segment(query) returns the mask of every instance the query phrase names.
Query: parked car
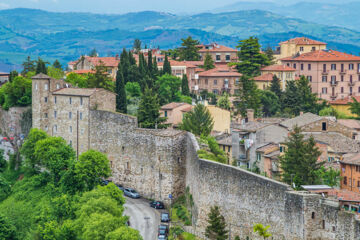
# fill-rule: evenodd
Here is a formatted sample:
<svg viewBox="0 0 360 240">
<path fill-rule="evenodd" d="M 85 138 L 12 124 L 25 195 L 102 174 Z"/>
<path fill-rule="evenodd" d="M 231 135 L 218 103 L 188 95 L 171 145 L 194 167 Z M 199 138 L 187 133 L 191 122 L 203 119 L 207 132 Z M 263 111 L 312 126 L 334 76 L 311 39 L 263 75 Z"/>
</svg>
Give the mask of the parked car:
<svg viewBox="0 0 360 240">
<path fill-rule="evenodd" d="M 101 185 L 105 186 L 109 184 L 111 181 L 110 180 L 102 179 L 101 180 Z"/>
<path fill-rule="evenodd" d="M 153 201 L 151 202 L 150 203 L 150 207 L 152 207 L 156 209 L 164 209 L 164 205 L 163 202 L 159 201 Z"/>
<path fill-rule="evenodd" d="M 170 220 L 169 214 L 167 213 L 161 213 L 161 222 L 169 222 Z"/>
<path fill-rule="evenodd" d="M 166 225 L 161 224 L 160 226 L 159 224 L 158 232 L 158 236 L 162 235 L 167 236 L 168 234 L 168 226 Z"/>
<path fill-rule="evenodd" d="M 167 240 L 168 239 L 167 236 L 163 235 L 159 235 L 158 238 L 158 240 Z"/>
<path fill-rule="evenodd" d="M 124 192 L 124 187 L 120 184 L 116 184 L 116 185 L 120 190 Z"/>
<path fill-rule="evenodd" d="M 134 189 L 130 188 L 125 188 L 124 191 L 124 195 L 129 197 L 132 198 L 140 198 L 140 194 L 135 191 Z"/>
</svg>

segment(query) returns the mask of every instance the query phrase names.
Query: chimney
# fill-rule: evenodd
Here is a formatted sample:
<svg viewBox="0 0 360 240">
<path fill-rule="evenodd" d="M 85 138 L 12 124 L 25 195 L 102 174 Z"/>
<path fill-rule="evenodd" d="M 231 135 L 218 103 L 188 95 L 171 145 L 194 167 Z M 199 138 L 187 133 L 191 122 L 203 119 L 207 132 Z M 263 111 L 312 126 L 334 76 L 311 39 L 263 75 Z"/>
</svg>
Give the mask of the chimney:
<svg viewBox="0 0 360 240">
<path fill-rule="evenodd" d="M 253 122 L 254 120 L 254 110 L 252 109 L 247 109 L 247 122 Z"/>
<path fill-rule="evenodd" d="M 119 58 L 119 54 L 115 54 L 117 55 L 115 56 L 117 60 L 121 59 Z"/>
<path fill-rule="evenodd" d="M 301 116 L 305 113 L 301 111 L 300 113 L 300 117 Z"/>
</svg>

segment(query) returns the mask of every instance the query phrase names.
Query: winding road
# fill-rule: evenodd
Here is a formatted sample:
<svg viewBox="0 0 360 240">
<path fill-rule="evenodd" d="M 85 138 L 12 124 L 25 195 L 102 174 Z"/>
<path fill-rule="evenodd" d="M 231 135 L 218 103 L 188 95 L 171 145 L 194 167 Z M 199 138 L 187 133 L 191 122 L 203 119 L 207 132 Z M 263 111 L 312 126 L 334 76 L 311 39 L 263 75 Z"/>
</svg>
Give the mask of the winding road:
<svg viewBox="0 0 360 240">
<path fill-rule="evenodd" d="M 149 206 L 149 201 L 142 199 L 133 199 L 126 197 L 125 209 L 124 214 L 130 217 L 130 227 L 134 228 L 138 230 L 142 236 L 144 240 L 156 240 L 157 238 L 158 225 L 160 224 L 160 215 L 161 211 L 154 209 Z"/>
</svg>

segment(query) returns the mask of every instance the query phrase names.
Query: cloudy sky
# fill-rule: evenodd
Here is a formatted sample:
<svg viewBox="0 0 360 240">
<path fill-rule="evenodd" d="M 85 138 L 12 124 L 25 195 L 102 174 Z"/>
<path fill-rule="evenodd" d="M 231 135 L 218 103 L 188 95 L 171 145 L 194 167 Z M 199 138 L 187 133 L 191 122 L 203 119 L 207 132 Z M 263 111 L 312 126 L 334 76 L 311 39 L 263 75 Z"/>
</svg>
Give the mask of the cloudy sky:
<svg viewBox="0 0 360 240">
<path fill-rule="evenodd" d="M 83 12 L 106 13 L 122 13 L 148 10 L 163 11 L 175 13 L 189 13 L 200 12 L 215 9 L 230 4 L 241 1 L 245 1 L 258 2 L 263 1 L 282 2 L 287 3 L 301 1 L 299 0 L 0 0 L 0 9 L 15 8 L 21 7 L 26 8 L 36 8 L 51 11 L 70 12 L 68 11 Z M 331 2 L 335 3 L 339 0 L 316 0 L 318 2 Z M 304 0 L 308 2 L 312 0 Z M 351 0 L 355 2 L 359 0 Z M 340 0 L 341 1 L 349 1 L 347 0 Z"/>
</svg>

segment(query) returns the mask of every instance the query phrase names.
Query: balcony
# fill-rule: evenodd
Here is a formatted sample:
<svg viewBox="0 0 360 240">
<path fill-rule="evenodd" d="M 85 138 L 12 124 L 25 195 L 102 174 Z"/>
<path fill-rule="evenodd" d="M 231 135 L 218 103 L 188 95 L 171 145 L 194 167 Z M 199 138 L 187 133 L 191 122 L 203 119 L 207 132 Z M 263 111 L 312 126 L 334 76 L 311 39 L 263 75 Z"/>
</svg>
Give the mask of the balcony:
<svg viewBox="0 0 360 240">
<path fill-rule="evenodd" d="M 355 84 L 355 82 L 351 81 L 352 82 L 348 82 L 349 87 L 350 86 L 354 86 Z"/>
<path fill-rule="evenodd" d="M 338 93 L 334 94 L 330 96 L 331 100 L 335 100 L 337 98 L 338 94 L 336 94 Z"/>
<path fill-rule="evenodd" d="M 343 75 L 345 75 L 347 72 L 347 70 L 343 69 L 341 71 L 340 69 L 340 74 Z"/>
<path fill-rule="evenodd" d="M 322 75 L 328 75 L 329 74 L 329 70 L 323 70 L 322 73 Z"/>
<path fill-rule="evenodd" d="M 331 86 L 337 86 L 338 85 L 338 81 L 330 81 Z"/>
</svg>

